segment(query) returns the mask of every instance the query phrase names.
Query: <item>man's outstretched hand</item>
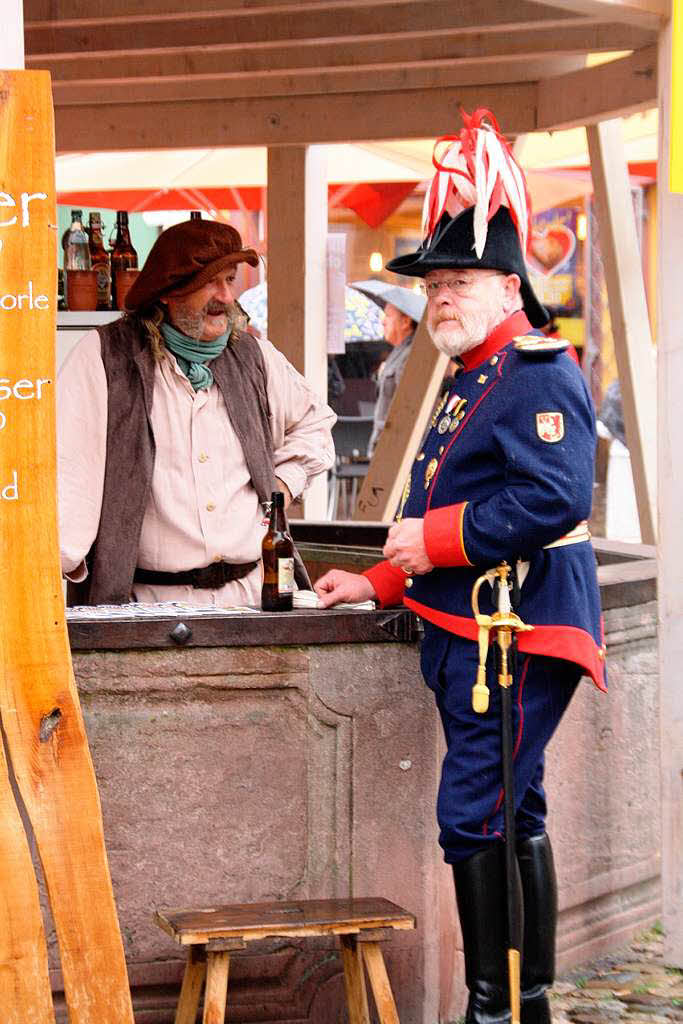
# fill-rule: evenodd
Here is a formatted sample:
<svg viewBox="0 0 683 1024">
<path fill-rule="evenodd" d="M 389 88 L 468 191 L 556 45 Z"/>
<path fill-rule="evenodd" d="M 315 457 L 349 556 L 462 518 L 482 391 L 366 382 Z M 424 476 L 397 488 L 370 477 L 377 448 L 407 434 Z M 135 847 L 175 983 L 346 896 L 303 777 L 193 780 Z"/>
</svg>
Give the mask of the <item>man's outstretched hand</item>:
<svg viewBox="0 0 683 1024">
<path fill-rule="evenodd" d="M 341 602 L 350 603 L 362 602 L 376 598 L 376 593 L 371 583 L 365 576 L 337 569 L 332 569 L 315 582 L 314 588 L 324 607 L 330 607 Z"/>
</svg>

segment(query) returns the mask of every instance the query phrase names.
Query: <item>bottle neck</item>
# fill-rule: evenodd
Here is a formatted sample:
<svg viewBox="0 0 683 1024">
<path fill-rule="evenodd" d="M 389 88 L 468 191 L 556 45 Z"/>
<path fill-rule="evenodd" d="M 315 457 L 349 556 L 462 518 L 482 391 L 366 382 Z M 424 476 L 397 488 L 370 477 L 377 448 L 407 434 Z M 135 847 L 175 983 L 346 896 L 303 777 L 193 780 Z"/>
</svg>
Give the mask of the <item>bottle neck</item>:
<svg viewBox="0 0 683 1024">
<path fill-rule="evenodd" d="M 287 521 L 285 511 L 283 498 L 281 497 L 274 499 L 271 509 L 270 522 L 270 530 L 282 533 L 287 531 Z"/>
</svg>

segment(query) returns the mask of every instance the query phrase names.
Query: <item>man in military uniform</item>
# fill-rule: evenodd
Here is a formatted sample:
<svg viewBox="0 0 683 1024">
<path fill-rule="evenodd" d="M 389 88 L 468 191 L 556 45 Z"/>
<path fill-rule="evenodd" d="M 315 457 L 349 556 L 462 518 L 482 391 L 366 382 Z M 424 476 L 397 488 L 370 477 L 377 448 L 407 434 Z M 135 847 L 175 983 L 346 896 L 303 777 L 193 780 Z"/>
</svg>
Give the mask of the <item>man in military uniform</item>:
<svg viewBox="0 0 683 1024">
<path fill-rule="evenodd" d="M 548 1024 L 550 1013 L 546 990 L 553 980 L 557 896 L 551 846 L 545 830 L 544 751 L 583 674 L 605 690 L 601 621 L 595 559 L 586 524 L 591 508 L 595 440 L 594 411 L 582 375 L 562 343 L 527 336 L 530 328 L 543 326 L 548 316 L 534 294 L 527 276 L 519 227 L 524 218 L 514 200 L 489 206 L 483 239 L 473 188 L 469 205 L 461 201 L 452 214 L 438 206 L 426 239 L 416 253 L 392 260 L 387 269 L 425 280 L 428 328 L 435 345 L 458 361 L 460 369 L 436 411 L 405 488 L 397 522 L 389 529 L 384 561 L 360 576 L 333 569 L 315 584 L 324 605 L 375 598 L 384 606 L 403 602 L 424 620 L 422 672 L 437 701 L 447 743 L 437 807 L 441 847 L 453 868 L 469 992 L 467 1024 L 483 1024 L 510 1019 L 505 952 L 507 943 L 500 732 L 500 691 L 490 657 L 487 671 L 491 700 L 487 714 L 472 709 L 472 688 L 477 676 L 478 646 L 470 596 L 477 577 L 504 560 L 517 570 L 517 613 L 533 630 L 518 634 L 519 653 L 513 686 L 514 769 L 517 855 L 524 912 L 521 983 L 523 1024 Z M 482 614 L 496 611 L 494 593 L 485 585 L 479 594 Z"/>
</svg>

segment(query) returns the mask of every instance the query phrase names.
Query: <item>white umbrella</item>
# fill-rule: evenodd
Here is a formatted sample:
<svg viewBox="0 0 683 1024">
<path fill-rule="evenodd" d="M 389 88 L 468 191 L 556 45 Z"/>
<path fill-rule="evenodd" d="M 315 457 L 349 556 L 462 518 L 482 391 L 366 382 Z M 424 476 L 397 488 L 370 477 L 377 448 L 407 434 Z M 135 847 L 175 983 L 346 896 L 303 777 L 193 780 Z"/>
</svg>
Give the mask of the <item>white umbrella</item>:
<svg viewBox="0 0 683 1024">
<path fill-rule="evenodd" d="M 363 341 L 378 341 L 384 339 L 383 315 L 377 303 L 353 288 L 345 286 L 345 315 L 344 338 L 345 343 Z M 239 297 L 239 303 L 248 314 L 252 323 L 263 335 L 267 335 L 267 284 L 264 282 L 243 292 Z"/>
<path fill-rule="evenodd" d="M 421 292 L 402 286 L 393 284 L 377 279 L 364 280 L 366 281 L 351 282 L 350 286 L 369 297 L 383 309 L 388 303 L 394 306 L 417 323 L 421 320 L 426 304 L 426 298 Z"/>
</svg>

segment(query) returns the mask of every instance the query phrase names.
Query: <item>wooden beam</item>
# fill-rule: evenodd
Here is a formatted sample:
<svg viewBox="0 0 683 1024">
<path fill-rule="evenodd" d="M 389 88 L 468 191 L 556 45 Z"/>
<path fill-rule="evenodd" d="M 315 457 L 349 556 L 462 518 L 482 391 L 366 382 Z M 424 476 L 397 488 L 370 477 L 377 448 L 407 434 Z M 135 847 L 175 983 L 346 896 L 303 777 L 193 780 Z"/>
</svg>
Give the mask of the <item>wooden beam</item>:
<svg viewBox="0 0 683 1024">
<path fill-rule="evenodd" d="M 398 508 L 403 490 L 435 403 L 448 362 L 448 357 L 435 347 L 429 336 L 424 315 L 416 332 L 402 376 L 390 406 L 384 428 L 380 436 L 360 491 L 353 516 L 353 520 L 391 522 Z"/>
<path fill-rule="evenodd" d="M 203 147 L 231 145 L 281 145 L 359 141 L 436 136 L 455 121 L 459 103 L 469 110 L 476 104 L 492 108 L 508 134 L 536 130 L 536 84 L 522 83 L 513 85 L 465 87 L 432 91 L 428 106 L 422 90 L 363 95 L 356 94 L 193 102 L 67 106 L 55 108 L 57 147 L 60 152 L 130 149 L 167 148 L 171 140 L 175 147 Z"/>
<path fill-rule="evenodd" d="M 245 45 L 259 42 L 342 37 L 349 39 L 386 32 L 389 25 L 394 32 L 423 31 L 427 25 L 433 32 L 458 28 L 480 33 L 498 27 L 518 31 L 520 24 L 554 26 L 581 23 L 583 18 L 536 5 L 530 0 L 511 0 L 493 5 L 487 0 L 424 0 L 418 5 L 412 0 L 389 0 L 373 5 L 324 4 L 303 8 L 293 4 L 281 12 L 260 8 L 232 11 L 206 11 L 173 15 L 137 15 L 73 21 L 30 22 L 26 24 L 26 51 L 32 54 L 47 54 L 139 48 L 211 44 L 232 42 Z"/>
<path fill-rule="evenodd" d="M 537 130 L 544 131 L 590 124 L 655 106 L 657 102 L 657 46 L 649 46 L 623 58 L 591 68 L 547 79 L 538 85 L 538 119 Z"/>
<path fill-rule="evenodd" d="M 664 962 L 683 967 L 683 811 L 683 688 L 680 681 L 683 658 L 683 549 L 680 526 L 683 503 L 683 474 L 679 471 L 681 429 L 680 422 L 681 394 L 683 390 L 683 345 L 681 339 L 681 325 L 683 321 L 683 291 L 680 278 L 680 247 L 683 234 L 683 195 L 670 193 L 668 175 L 671 142 L 671 25 L 662 34 L 660 46 L 659 167 L 657 226 L 658 238 L 658 367 L 659 507 L 658 579 L 660 748 L 662 815 L 662 911 Z"/>
<path fill-rule="evenodd" d="M 284 70 L 310 68 L 324 71 L 342 67 L 413 65 L 427 61 L 447 61 L 462 65 L 475 62 L 492 64 L 504 57 L 526 60 L 585 53 L 639 49 L 654 42 L 653 33 L 629 26 L 587 23 L 563 25 L 561 33 L 553 26 L 475 33 L 457 29 L 415 32 L 382 32 L 372 36 L 340 39 L 310 39 L 289 43 L 260 41 L 246 48 L 240 43 L 228 43 L 89 52 L 82 51 L 56 56 L 42 54 L 27 56 L 27 66 L 48 70 L 57 82 L 109 79 L 113 80 L 225 74 L 271 73 Z"/>
<path fill-rule="evenodd" d="M 167 102 L 268 97 L 327 96 L 339 93 L 368 94 L 366 102 L 372 102 L 370 94 L 387 92 L 443 90 L 464 86 L 503 84 L 510 82 L 537 81 L 551 73 L 568 72 L 584 66 L 584 56 L 553 56 L 546 58 L 521 60 L 512 64 L 505 61 L 481 64 L 444 62 L 407 63 L 402 67 L 353 67 L 324 72 L 314 68 L 279 73 L 235 74 L 228 72 L 220 75 L 162 78 L 53 83 L 54 104 L 66 105 Z"/>
<path fill-rule="evenodd" d="M 296 10 L 335 10 L 341 14 L 346 10 L 372 7 L 376 9 L 393 4 L 396 0 L 144 0 L 144 5 L 138 0 L 24 0 L 24 19 L 32 28 L 36 24 L 56 24 L 60 22 L 106 21 L 112 18 L 140 16 L 141 6 L 146 16 L 168 16 L 210 12 L 243 11 L 266 13 L 272 15 L 285 15 Z M 458 6 L 464 9 L 462 0 Z"/>
<path fill-rule="evenodd" d="M 270 339 L 322 398 L 327 398 L 327 278 L 326 255 L 327 220 L 327 170 L 321 146 L 290 146 L 268 149 L 268 331 Z M 304 499 L 304 518 L 324 519 L 327 507 L 326 479 L 324 474 L 315 479 Z"/>
<path fill-rule="evenodd" d="M 628 23 L 657 30 L 670 17 L 671 0 L 534 0 L 546 6 L 550 6 L 567 13 L 583 14 L 615 23 Z"/>
<path fill-rule="evenodd" d="M 599 230 L 599 239 L 607 286 L 609 306 L 622 399 L 626 437 L 629 449 L 643 544 L 656 543 L 656 522 L 657 454 L 655 358 L 652 344 L 642 268 L 621 125 L 617 120 L 587 127 L 587 133 Z"/>
</svg>

